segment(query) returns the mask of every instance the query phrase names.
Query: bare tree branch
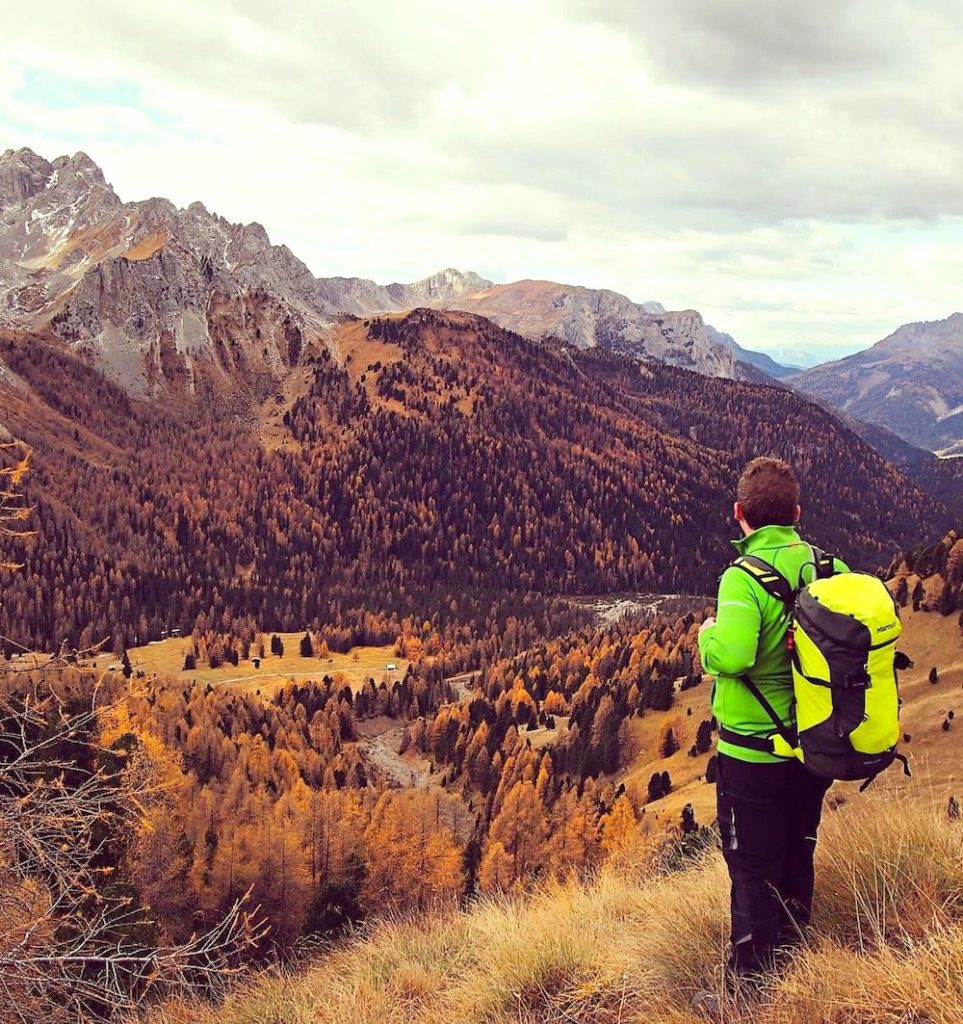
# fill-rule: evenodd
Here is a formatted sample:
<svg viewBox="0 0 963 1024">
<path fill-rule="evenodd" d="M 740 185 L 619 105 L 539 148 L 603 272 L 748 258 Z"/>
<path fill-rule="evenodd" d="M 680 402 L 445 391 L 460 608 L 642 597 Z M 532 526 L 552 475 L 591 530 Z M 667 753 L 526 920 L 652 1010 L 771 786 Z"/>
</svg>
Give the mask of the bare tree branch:
<svg viewBox="0 0 963 1024">
<path fill-rule="evenodd" d="M 263 938 L 264 929 L 245 908 L 247 896 L 237 902 L 213 929 L 179 944 L 155 945 L 156 929 L 147 909 L 138 904 L 131 885 L 112 884 L 123 851 L 138 827 L 152 784 L 140 761 L 101 744 L 102 724 L 132 696 L 131 685 L 112 675 L 73 674 L 70 664 L 97 654 L 106 641 L 82 651 L 68 651 L 64 644 L 54 656 L 35 655 L 4 637 L 4 643 L 23 652 L 16 666 L 0 667 L 0 1021 L 58 1024 L 113 1021 L 135 1009 L 145 1000 L 171 995 L 217 996 L 239 968 L 244 953 Z M 29 509 L 21 503 L 20 488 L 29 467 L 29 452 L 8 466 L 1 463 L 13 445 L 0 445 L 0 540 L 25 538 Z"/>
<path fill-rule="evenodd" d="M 128 895 L 114 894 L 104 882 L 114 869 L 103 864 L 111 844 L 137 827 L 140 799 L 148 792 L 149 781 L 98 766 L 99 756 L 108 752 L 96 742 L 101 716 L 117 709 L 128 697 L 127 692 L 106 700 L 108 686 L 94 686 L 89 692 L 89 703 L 77 709 L 75 696 L 69 702 L 46 671 L 31 687 L 15 676 L 0 680 L 0 866 L 0 994 L 16 1021 L 104 1021 L 113 1019 L 147 999 L 174 993 L 216 996 L 239 968 L 243 952 L 263 937 L 263 929 L 244 908 L 246 896 L 212 930 L 179 945 L 154 947 L 142 939 L 150 918 Z"/>
</svg>

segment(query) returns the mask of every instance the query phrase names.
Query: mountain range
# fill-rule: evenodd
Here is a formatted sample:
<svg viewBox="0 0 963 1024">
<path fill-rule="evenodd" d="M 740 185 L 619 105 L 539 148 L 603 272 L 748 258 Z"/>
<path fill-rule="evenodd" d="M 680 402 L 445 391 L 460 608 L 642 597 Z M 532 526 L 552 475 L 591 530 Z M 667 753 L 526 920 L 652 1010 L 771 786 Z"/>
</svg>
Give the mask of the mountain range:
<svg viewBox="0 0 963 1024">
<path fill-rule="evenodd" d="M 83 152 L 49 161 L 28 149 L 8 150 L 0 158 L 0 325 L 21 330 L 46 330 L 85 353 L 132 396 L 229 387 L 262 395 L 308 352 L 327 346 L 332 326 L 344 319 L 423 306 L 466 309 L 533 339 L 556 338 L 579 348 L 598 347 L 684 366 L 711 375 L 739 377 L 739 363 L 734 353 L 694 310 L 666 311 L 658 302 L 636 303 L 617 293 L 533 280 L 497 285 L 474 274 L 449 269 L 414 283 L 381 285 L 359 278 L 316 278 L 286 246 L 273 246 L 260 224 L 233 225 L 196 202 L 181 210 L 164 198 L 122 203 L 96 164 Z"/>
<path fill-rule="evenodd" d="M 144 400 L 131 397 L 63 342 L 36 332 L 0 331 L 0 357 L 11 377 L 0 382 L 0 405 L 6 430 L 34 450 L 29 500 L 36 507 L 37 538 L 25 552 L 26 571 L 5 580 L 0 630 L 40 646 L 57 637 L 76 637 L 93 614 L 98 635 L 149 635 L 165 622 L 189 629 L 199 614 L 218 615 L 223 607 L 290 631 L 312 621 L 338 621 L 360 609 L 445 614 L 466 600 L 497 602 L 507 593 L 708 592 L 728 550 L 730 494 L 741 466 L 755 454 L 776 453 L 796 465 L 807 494 L 805 524 L 819 542 L 872 569 L 927 532 L 950 524 L 946 510 L 829 413 L 786 389 L 715 378 L 594 348 L 530 341 L 474 313 L 423 310 L 337 325 L 326 348 L 306 356 L 280 387 L 257 404 Z"/>
<path fill-rule="evenodd" d="M 497 284 L 476 274 L 450 268 L 415 282 L 383 285 L 356 277 L 317 278 L 286 246 L 273 246 L 260 224 L 234 225 L 197 203 L 180 210 L 164 198 L 122 203 L 96 164 L 83 152 L 49 161 L 26 148 L 0 155 L 0 327 L 48 333 L 82 352 L 132 396 L 231 394 L 258 401 L 275 389 L 305 356 L 330 347 L 334 327 L 343 320 L 424 307 L 475 312 L 520 335 L 537 341 L 556 340 L 580 349 L 598 348 L 685 367 L 704 374 L 765 383 L 779 381 L 827 402 L 861 420 L 889 430 L 915 447 L 952 454 L 963 448 L 963 381 L 959 354 L 963 339 L 963 314 L 938 322 L 906 325 L 865 352 L 803 371 L 742 347 L 729 335 L 707 324 L 697 310 L 667 311 L 658 301 L 635 302 L 617 292 L 537 280 Z"/>
<path fill-rule="evenodd" d="M 400 311 L 418 305 L 475 312 L 512 331 L 536 340 L 555 338 L 580 349 L 597 347 L 690 368 L 713 376 L 740 377 L 734 348 L 694 310 L 668 311 L 659 302 L 636 303 L 617 292 L 536 280 L 524 280 L 501 285 L 449 268 L 413 285 L 396 284 L 384 286 L 355 279 L 330 279 L 320 284 L 326 300 L 357 316 L 387 311 Z"/>
<path fill-rule="evenodd" d="M 477 592 L 704 588 L 727 527 L 705 510 L 724 508 L 735 472 L 752 455 L 778 452 L 798 465 L 811 495 L 809 520 L 823 541 L 870 563 L 949 520 L 944 504 L 960 494 L 957 476 L 923 479 L 912 455 L 878 426 L 860 432 L 912 470 L 896 471 L 849 429 L 739 356 L 733 340 L 707 325 L 696 310 L 669 311 L 610 292 L 532 281 L 500 285 L 450 268 L 416 283 L 382 286 L 360 279 L 318 279 L 284 246 L 272 246 L 259 224 L 233 225 L 197 203 L 181 211 L 162 198 L 123 204 L 96 165 L 83 154 L 51 161 L 23 149 L 0 157 L 0 432 L 27 441 L 36 452 L 35 489 L 44 524 L 32 569 L 45 586 L 73 589 L 80 607 L 104 606 L 98 625 L 116 631 L 124 615 L 110 613 L 112 572 L 129 565 L 127 603 L 155 623 L 160 613 L 187 624 L 219 594 L 261 616 L 268 609 L 289 627 L 332 612 L 315 597 L 291 596 L 310 578 L 330 581 L 324 600 L 343 608 L 365 605 L 377 580 L 385 607 L 417 597 L 426 609 L 470 578 Z M 30 626 L 34 639 L 79 629 L 83 613 L 66 611 L 51 595 Z M 191 558 L 144 517 L 144 501 L 193 541 Z M 100 567 L 63 580 L 45 561 L 55 550 L 61 565 L 72 564 L 74 546 Z M 511 493 L 522 517 L 490 534 Z M 227 542 L 239 524 L 250 533 L 246 543 Z M 210 591 L 195 592 L 199 564 Z M 573 564 L 555 563 L 552 552 L 568 552 Z M 174 454 L 191 452 L 186 464 L 173 469 Z M 615 555 L 633 537 L 635 554 Z M 437 566 L 451 563 L 451 582 Z"/>
</svg>

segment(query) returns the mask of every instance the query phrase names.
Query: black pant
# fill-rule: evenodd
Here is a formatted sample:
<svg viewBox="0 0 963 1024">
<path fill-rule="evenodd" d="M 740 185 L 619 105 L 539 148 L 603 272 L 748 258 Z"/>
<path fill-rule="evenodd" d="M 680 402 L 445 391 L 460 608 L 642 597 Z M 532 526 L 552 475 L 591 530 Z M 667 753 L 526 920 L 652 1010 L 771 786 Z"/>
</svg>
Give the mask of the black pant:
<svg viewBox="0 0 963 1024">
<path fill-rule="evenodd" d="M 798 942 L 811 914 L 814 882 L 813 861 L 823 799 L 830 783 L 814 775 L 795 759 L 773 764 L 755 764 L 722 754 L 718 755 L 717 806 L 723 853 L 731 878 L 732 949 L 729 962 L 730 970 L 737 975 L 756 974 L 770 969 L 777 949 Z"/>
</svg>

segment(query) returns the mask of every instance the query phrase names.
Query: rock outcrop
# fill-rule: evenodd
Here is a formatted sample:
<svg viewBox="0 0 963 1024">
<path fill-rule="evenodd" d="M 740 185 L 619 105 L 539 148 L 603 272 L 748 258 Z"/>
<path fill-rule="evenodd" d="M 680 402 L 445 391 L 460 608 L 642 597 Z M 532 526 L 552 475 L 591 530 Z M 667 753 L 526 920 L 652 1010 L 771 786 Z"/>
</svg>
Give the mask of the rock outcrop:
<svg viewBox="0 0 963 1024">
<path fill-rule="evenodd" d="M 713 376 L 738 377 L 735 355 L 728 346 L 714 339 L 699 313 L 693 310 L 669 312 L 657 302 L 636 303 L 617 292 L 528 279 L 498 286 L 473 274 L 449 269 L 413 284 L 379 285 L 355 279 L 330 279 L 320 284 L 324 300 L 353 314 L 364 316 L 410 308 L 417 305 L 474 312 L 524 336 L 536 339 L 557 339 L 582 349 L 596 346 L 642 358 L 652 358 Z"/>
</svg>

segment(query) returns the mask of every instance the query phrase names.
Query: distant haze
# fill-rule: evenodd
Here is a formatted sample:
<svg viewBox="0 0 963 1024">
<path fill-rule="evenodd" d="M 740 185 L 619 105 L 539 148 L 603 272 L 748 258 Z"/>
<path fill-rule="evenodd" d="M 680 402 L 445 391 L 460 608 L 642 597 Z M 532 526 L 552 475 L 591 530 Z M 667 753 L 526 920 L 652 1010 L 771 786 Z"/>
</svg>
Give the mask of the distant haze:
<svg viewBox="0 0 963 1024">
<path fill-rule="evenodd" d="M 286 243 L 320 276 L 359 275 L 382 282 L 417 280 L 445 265 L 469 269 L 499 283 L 534 277 L 618 291 L 638 302 L 657 300 L 670 309 L 694 308 L 744 346 L 801 366 L 869 346 L 905 322 L 945 318 L 958 308 L 963 252 L 963 71 L 963 7 L 951 0 L 773 0 L 707 4 L 689 0 L 502 0 L 471 7 L 434 0 L 268 4 L 263 3 L 132 5 L 114 0 L 7 5 L 0 48 L 0 150 L 28 146 L 47 155 L 85 150 L 106 170 L 123 200 L 162 194 L 184 207 L 196 198 L 233 221 L 261 221 L 275 243 Z"/>
</svg>

